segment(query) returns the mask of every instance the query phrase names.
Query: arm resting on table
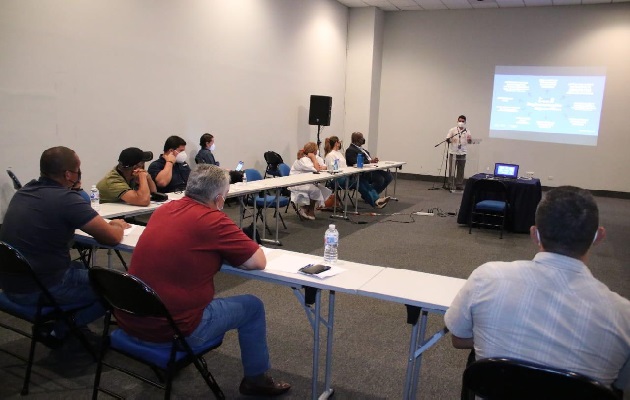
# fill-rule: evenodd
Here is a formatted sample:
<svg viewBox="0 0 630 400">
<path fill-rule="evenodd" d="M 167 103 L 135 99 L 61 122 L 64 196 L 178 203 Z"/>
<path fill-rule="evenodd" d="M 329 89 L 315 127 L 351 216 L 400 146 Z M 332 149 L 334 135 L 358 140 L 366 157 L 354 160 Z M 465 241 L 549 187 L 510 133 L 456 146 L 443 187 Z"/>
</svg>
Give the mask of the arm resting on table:
<svg viewBox="0 0 630 400">
<path fill-rule="evenodd" d="M 104 245 L 111 246 L 115 246 L 122 240 L 124 233 L 124 225 L 128 225 L 124 221 L 118 220 L 113 220 L 109 223 L 99 216 L 97 216 L 80 228 L 80 229 L 92 236 L 96 241 Z"/>
<path fill-rule="evenodd" d="M 237 268 L 248 270 L 261 270 L 265 269 L 266 265 L 266 258 L 263 251 L 260 247 L 247 261 Z"/>
</svg>

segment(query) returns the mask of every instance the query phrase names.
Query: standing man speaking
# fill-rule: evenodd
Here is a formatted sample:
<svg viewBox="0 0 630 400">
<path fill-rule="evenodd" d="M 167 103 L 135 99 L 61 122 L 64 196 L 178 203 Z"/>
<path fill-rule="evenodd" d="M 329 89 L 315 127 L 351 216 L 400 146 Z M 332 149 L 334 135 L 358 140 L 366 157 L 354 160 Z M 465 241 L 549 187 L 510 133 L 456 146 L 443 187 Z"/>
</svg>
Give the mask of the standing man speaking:
<svg viewBox="0 0 630 400">
<path fill-rule="evenodd" d="M 463 190 L 464 172 L 466 162 L 467 144 L 472 143 L 472 137 L 470 132 L 466 127 L 466 116 L 459 115 L 457 125 L 449 130 L 446 137 L 449 144 L 449 185 L 451 190 Z"/>
</svg>

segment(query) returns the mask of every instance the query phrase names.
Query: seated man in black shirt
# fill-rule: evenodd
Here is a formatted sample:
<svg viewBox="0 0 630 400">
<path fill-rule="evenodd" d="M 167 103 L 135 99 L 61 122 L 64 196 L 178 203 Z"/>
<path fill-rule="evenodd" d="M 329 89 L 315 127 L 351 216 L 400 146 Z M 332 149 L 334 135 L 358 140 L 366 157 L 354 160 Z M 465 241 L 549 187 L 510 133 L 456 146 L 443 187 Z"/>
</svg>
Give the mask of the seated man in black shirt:
<svg viewBox="0 0 630 400">
<path fill-rule="evenodd" d="M 105 221 L 75 189 L 81 186 L 81 163 L 76 153 L 67 147 L 58 146 L 42 152 L 40 163 L 40 179 L 32 181 L 16 192 L 9 204 L 0 232 L 0 239 L 14 247 L 26 258 L 38 277 L 60 305 L 83 303 L 92 305 L 74 314 L 77 326 L 83 326 L 104 315 L 105 311 L 91 287 L 87 271 L 81 262 L 71 262 L 70 247 L 76 229 L 80 229 L 94 237 L 99 243 L 113 247 L 122 240 L 124 231 L 129 225 L 121 220 Z M 4 276 L 0 281 L 0 287 L 11 301 L 25 305 L 36 305 L 40 296 L 39 288 L 18 278 Z M 52 327 L 43 343 L 51 347 L 59 343 L 66 333 L 67 326 L 60 322 Z"/>
<path fill-rule="evenodd" d="M 169 192 L 182 191 L 185 189 L 191 170 L 187 162 L 187 155 L 185 151 L 186 141 L 182 138 L 178 136 L 170 136 L 166 141 L 164 147 L 164 153 L 155 161 L 150 164 L 148 171 L 156 185 L 159 192 L 167 193 Z"/>
</svg>

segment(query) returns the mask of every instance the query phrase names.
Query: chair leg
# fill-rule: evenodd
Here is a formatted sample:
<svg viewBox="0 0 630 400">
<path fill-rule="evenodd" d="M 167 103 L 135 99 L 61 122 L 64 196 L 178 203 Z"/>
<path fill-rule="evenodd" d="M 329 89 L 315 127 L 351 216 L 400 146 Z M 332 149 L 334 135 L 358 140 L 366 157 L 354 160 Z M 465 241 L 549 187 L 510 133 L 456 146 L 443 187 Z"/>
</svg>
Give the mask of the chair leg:
<svg viewBox="0 0 630 400">
<path fill-rule="evenodd" d="M 207 365 L 203 357 L 198 357 L 194 362 L 195 366 L 198 370 L 206 383 L 210 388 L 215 396 L 217 400 L 224 400 L 225 396 L 212 374 L 208 371 Z"/>
<path fill-rule="evenodd" d="M 123 266 L 126 272 L 127 270 L 128 272 L 128 268 L 126 263 L 121 254 L 119 250 L 115 250 L 115 252 L 117 255 Z"/>
<path fill-rule="evenodd" d="M 170 398 L 171 393 L 172 389 L 172 381 L 173 377 L 172 370 L 171 372 L 170 370 L 166 372 L 166 379 L 165 394 L 164 398 L 165 400 L 169 400 Z"/>
<path fill-rule="evenodd" d="M 36 339 L 37 333 L 39 328 L 37 323 L 33 325 L 32 330 L 31 344 L 27 364 L 23 386 L 21 391 L 21 395 L 24 396 L 28 394 L 29 390 L 29 386 L 32 367 L 34 356 L 35 349 L 37 340 Z"/>
<path fill-rule="evenodd" d="M 294 202 L 290 202 L 294 210 L 298 216 L 299 220 L 301 221 L 305 220 L 303 218 L 300 214 L 297 206 Z"/>
</svg>

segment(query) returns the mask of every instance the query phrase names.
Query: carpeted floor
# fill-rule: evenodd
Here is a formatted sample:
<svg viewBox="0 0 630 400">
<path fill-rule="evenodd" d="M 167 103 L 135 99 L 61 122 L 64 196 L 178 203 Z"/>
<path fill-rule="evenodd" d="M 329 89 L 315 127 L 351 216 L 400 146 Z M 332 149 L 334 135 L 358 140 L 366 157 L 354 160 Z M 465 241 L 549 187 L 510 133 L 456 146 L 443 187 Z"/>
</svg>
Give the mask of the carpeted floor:
<svg viewBox="0 0 630 400">
<path fill-rule="evenodd" d="M 288 228 L 279 232 L 284 249 L 323 256 L 323 235 L 329 223 L 335 223 L 340 233 L 340 259 L 388 267 L 409 269 L 462 278 L 466 278 L 474 268 L 486 261 L 525 259 L 532 258 L 536 250 L 528 235 L 507 233 L 501 241 L 496 231 L 474 230 L 470 236 L 467 228 L 456 224 L 456 214 L 462 196 L 442 190 L 430 190 L 434 185 L 428 182 L 400 179 L 395 193 L 399 199 L 381 210 L 368 209 L 364 203 L 359 203 L 360 211 L 381 214 L 352 216 L 350 221 L 330 220 L 324 211 L 313 221 L 301 222 L 291 208 L 283 215 Z M 337 294 L 332 379 L 336 399 L 400 399 L 402 395 L 410 330 L 403 306 L 353 295 Z M 252 292 L 264 301 L 267 313 L 268 335 L 273 375 L 292 383 L 293 387 L 283 399 L 305 399 L 310 397 L 312 331 L 304 313 L 290 289 L 219 273 L 216 284 L 219 297 Z M 41 347 L 37 352 L 29 398 L 36 399 L 89 398 L 95 366 L 74 342 L 69 342 L 60 350 L 50 351 Z M 626 243 L 630 236 L 630 200 L 598 198 L 602 223 L 608 230 L 607 240 L 593 250 L 589 265 L 594 275 L 624 297 L 630 298 L 630 270 L 626 261 L 630 258 L 630 247 Z M 453 349 L 447 336 L 424 354 L 418 399 L 459 399 L 461 376 L 468 352 Z M 207 355 L 210 368 L 229 399 L 245 398 L 238 394 L 238 385 L 242 377 L 237 336 L 232 332 L 226 336 L 223 346 Z M 18 398 L 24 371 L 24 363 L 0 351 L 0 398 Z M 103 383 L 131 399 L 158 398 L 163 395 L 160 391 L 106 368 Z M 212 394 L 191 366 L 178 376 L 174 385 L 173 398 L 212 398 Z M 0 329 L 0 349 L 27 354 L 28 341 Z M 439 330 L 443 324 L 441 316 L 430 316 L 429 332 Z M 411 212 L 439 209 L 444 216 L 410 216 Z M 238 206 L 224 209 L 229 215 L 238 221 Z M 105 265 L 105 251 L 100 251 L 97 259 L 100 265 Z"/>
</svg>

